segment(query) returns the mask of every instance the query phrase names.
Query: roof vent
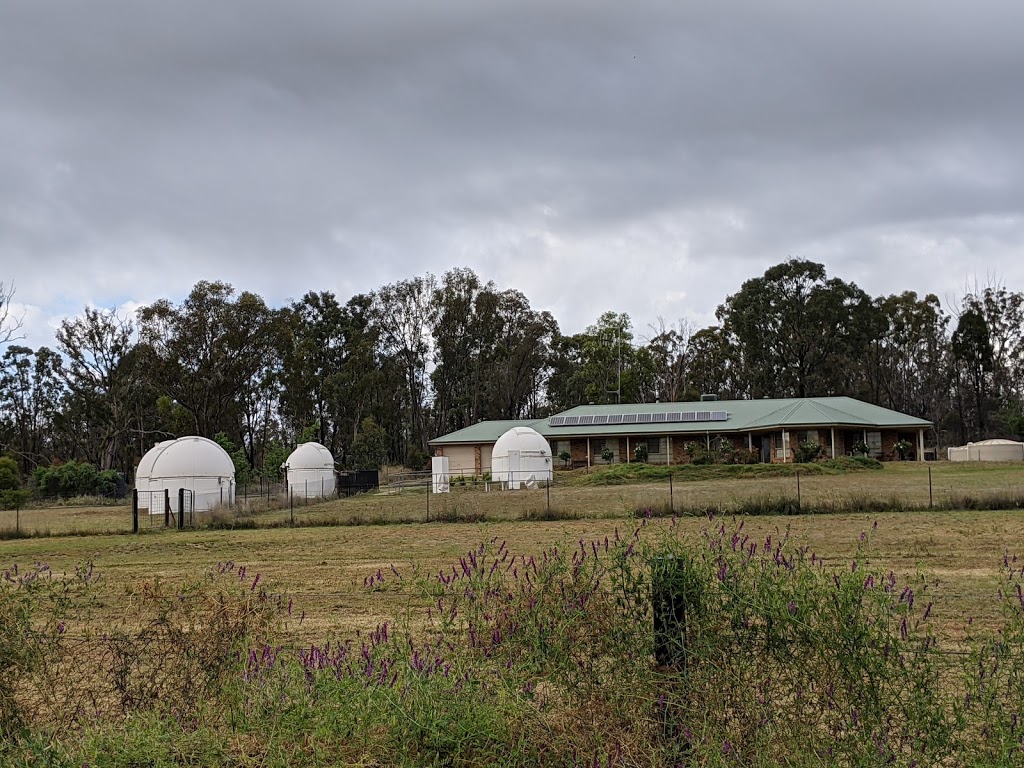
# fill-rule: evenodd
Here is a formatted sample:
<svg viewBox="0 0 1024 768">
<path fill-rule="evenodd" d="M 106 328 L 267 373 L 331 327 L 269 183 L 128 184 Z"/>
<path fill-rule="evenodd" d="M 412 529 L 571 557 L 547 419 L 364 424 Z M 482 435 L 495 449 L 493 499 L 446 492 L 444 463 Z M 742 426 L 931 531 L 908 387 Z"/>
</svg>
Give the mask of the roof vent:
<svg viewBox="0 0 1024 768">
<path fill-rule="evenodd" d="M 714 402 L 719 400 L 719 396 L 716 394 L 705 393 L 700 396 L 700 402 Z"/>
</svg>

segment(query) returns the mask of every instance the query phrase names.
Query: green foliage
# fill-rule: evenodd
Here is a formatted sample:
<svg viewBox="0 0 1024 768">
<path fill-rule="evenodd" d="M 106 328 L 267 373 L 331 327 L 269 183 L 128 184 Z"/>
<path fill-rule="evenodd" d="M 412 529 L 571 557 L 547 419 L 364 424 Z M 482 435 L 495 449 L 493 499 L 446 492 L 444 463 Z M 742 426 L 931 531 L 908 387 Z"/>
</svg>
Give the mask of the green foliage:
<svg viewBox="0 0 1024 768">
<path fill-rule="evenodd" d="M 388 450 L 388 436 L 384 429 L 379 426 L 372 417 L 366 417 L 360 424 L 360 430 L 353 441 L 350 453 L 350 458 L 354 469 L 362 469 L 379 470 L 386 462 Z"/>
<path fill-rule="evenodd" d="M 815 441 L 806 441 L 798 444 L 794 451 L 794 460 L 798 463 L 812 463 L 816 461 L 824 455 L 825 451 L 824 447 Z"/>
<path fill-rule="evenodd" d="M 611 463 L 615 457 L 615 453 L 611 448 L 606 445 L 602 448 L 601 453 L 601 457 L 605 463 Z"/>
<path fill-rule="evenodd" d="M 119 474 L 112 470 L 97 471 L 95 466 L 86 462 L 69 461 L 57 466 L 49 467 L 37 467 L 32 474 L 32 485 L 38 495 L 67 497 L 80 496 L 112 496 L 116 493 L 119 483 Z"/>
<path fill-rule="evenodd" d="M 0 490 L 0 509 L 5 510 L 17 509 L 22 508 L 28 505 L 32 498 L 32 491 L 24 490 L 15 490 L 9 489 L 7 490 Z"/>
<path fill-rule="evenodd" d="M 564 467 L 568 468 L 570 464 L 571 458 L 571 452 L 564 450 L 558 453 L 558 457 L 563 463 Z"/>
<path fill-rule="evenodd" d="M 864 457 L 866 457 L 870 450 L 870 446 L 863 440 L 857 440 L 852 444 L 852 449 L 855 454 L 859 454 Z"/>
<path fill-rule="evenodd" d="M 261 476 L 267 480 L 279 480 L 283 477 L 281 468 L 288 458 L 289 452 L 280 442 L 274 441 L 265 448 L 263 464 L 260 471 Z"/>
<path fill-rule="evenodd" d="M 636 462 L 641 463 L 646 463 L 648 459 L 649 455 L 648 447 L 646 442 L 640 442 L 635 446 L 634 455 Z"/>
<path fill-rule="evenodd" d="M 15 460 L 7 456 L 0 456 L 0 491 L 17 490 L 21 485 L 21 479 L 18 465 Z"/>
<path fill-rule="evenodd" d="M 910 452 L 914 447 L 913 443 L 905 439 L 895 442 L 894 449 L 898 455 L 901 461 L 906 459 Z"/>
<path fill-rule="evenodd" d="M 235 480 L 237 485 L 247 484 L 251 478 L 251 468 L 244 450 L 236 446 L 232 440 L 223 432 L 219 432 L 213 437 L 214 441 L 224 449 L 230 457 L 234 466 L 235 472 Z"/>
</svg>

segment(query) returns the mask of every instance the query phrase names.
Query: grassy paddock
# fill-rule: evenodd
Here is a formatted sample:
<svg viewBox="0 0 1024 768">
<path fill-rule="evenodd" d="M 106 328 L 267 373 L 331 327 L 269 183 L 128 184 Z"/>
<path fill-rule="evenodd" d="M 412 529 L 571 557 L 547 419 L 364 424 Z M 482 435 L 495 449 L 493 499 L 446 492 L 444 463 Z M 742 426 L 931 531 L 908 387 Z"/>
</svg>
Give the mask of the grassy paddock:
<svg viewBox="0 0 1024 768">
<path fill-rule="evenodd" d="M 1024 614 L 1017 605 L 1020 564 L 1004 565 L 1024 544 L 1016 514 L 1003 512 L 918 512 L 897 514 L 659 520 L 603 519 L 280 529 L 160 531 L 141 536 L 52 537 L 7 542 L 2 564 L 46 562 L 59 573 L 89 559 L 93 566 L 38 592 L 53 607 L 76 603 L 76 583 L 90 585 L 84 614 L 66 628 L 60 614 L 35 625 L 11 608 L 31 584 L 0 607 L 0 656 L 36 662 L 21 683 L 39 694 L 19 701 L 29 721 L 28 738 L 0 748 L 4 765 L 53 765 L 508 765 L 924 765 L 954 754 L 953 764 L 1019 765 L 1018 705 L 1024 692 L 1014 666 L 1024 645 Z M 686 663 L 667 661 L 652 632 L 653 593 L 645 581 L 660 567 L 688 607 L 688 630 L 674 636 L 670 655 L 685 647 Z M 16 707 L 0 719 L 10 735 L 21 734 Z M 0 711 L 11 702 L 7 678 L 0 675 Z M 44 642 L 23 644 L 32 626 L 45 633 Z"/>
<path fill-rule="evenodd" d="M 517 521 L 454 524 L 445 523 L 288 529 L 166 531 L 159 529 L 141 536 L 109 535 L 11 540 L 2 545 L 3 564 L 44 562 L 60 572 L 90 560 L 103 578 L 103 615 L 121 615 L 131 601 L 130 591 L 147 580 L 175 581 L 228 560 L 245 565 L 293 596 L 308 618 L 297 632 L 306 638 L 368 629 L 403 610 L 411 596 L 400 581 L 389 576 L 378 590 L 363 589 L 363 580 L 379 571 L 388 575 L 393 564 L 400 573 L 435 572 L 481 542 L 498 536 L 519 552 L 537 552 L 551 545 L 601 538 L 633 530 L 636 520 L 607 518 L 551 521 Z M 879 523 L 872 536 L 872 560 L 902 576 L 922 570 L 934 580 L 937 624 L 955 636 L 965 615 L 974 615 L 983 622 L 995 619 L 986 600 L 997 588 L 1003 552 L 1024 552 L 1020 512 L 916 512 L 874 514 L 838 514 L 826 518 L 804 516 L 744 518 L 745 531 L 758 535 L 789 529 L 793 538 L 830 563 L 844 563 L 853 556 L 861 534 Z M 686 535 L 695 536 L 708 524 L 703 518 L 684 518 L 678 522 Z M 668 521 L 651 521 L 654 529 Z"/>
<path fill-rule="evenodd" d="M 660 514 L 711 508 L 726 512 L 765 509 L 797 497 L 798 476 L 800 498 L 806 510 L 833 511 L 924 509 L 931 501 L 939 509 L 1012 507 L 1015 500 L 1024 503 L 1024 464 L 958 464 L 943 462 L 927 465 L 909 462 L 887 464 L 880 470 L 825 465 L 795 466 L 652 467 L 647 465 L 619 465 L 589 473 L 584 470 L 557 473 L 548 501 L 547 488 L 509 492 L 491 486 L 454 486 L 451 494 L 430 495 L 421 490 L 374 493 L 317 503 L 295 502 L 294 519 L 300 525 L 362 525 L 433 520 L 460 522 L 627 517 L 650 508 Z M 21 531 L 37 535 L 83 535 L 131 531 L 130 506 L 102 507 L 33 508 L 21 511 Z M 226 528 L 271 527 L 290 524 L 293 513 L 286 501 L 250 499 L 237 508 L 200 515 L 200 524 Z M 162 526 L 162 517 L 144 515 L 139 525 L 145 532 Z M 15 511 L 0 511 L 0 531 L 14 529 Z"/>
</svg>

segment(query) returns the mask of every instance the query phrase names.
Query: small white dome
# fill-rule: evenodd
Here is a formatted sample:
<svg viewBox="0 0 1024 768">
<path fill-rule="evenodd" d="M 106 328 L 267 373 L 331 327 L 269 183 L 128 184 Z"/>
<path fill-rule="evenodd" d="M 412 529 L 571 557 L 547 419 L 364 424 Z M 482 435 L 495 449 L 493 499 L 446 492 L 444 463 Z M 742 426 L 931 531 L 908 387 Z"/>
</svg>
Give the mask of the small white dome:
<svg viewBox="0 0 1024 768">
<path fill-rule="evenodd" d="M 158 444 L 140 461 L 140 469 L 145 469 L 143 465 L 151 454 L 156 453 L 148 467 L 148 477 L 153 480 L 165 478 L 234 478 L 235 470 L 233 462 L 225 450 L 214 441 L 199 436 L 189 436 Z"/>
<path fill-rule="evenodd" d="M 327 470 L 333 472 L 334 468 L 334 459 L 330 451 L 324 446 L 316 442 L 307 442 L 297 446 L 295 450 L 291 453 L 283 466 L 291 470 Z"/>
<path fill-rule="evenodd" d="M 492 450 L 492 459 L 500 457 L 508 458 L 509 451 L 519 451 L 521 456 L 546 457 L 551 457 L 551 451 L 547 440 L 532 428 L 526 427 L 515 427 L 502 434 L 495 443 Z"/>
</svg>

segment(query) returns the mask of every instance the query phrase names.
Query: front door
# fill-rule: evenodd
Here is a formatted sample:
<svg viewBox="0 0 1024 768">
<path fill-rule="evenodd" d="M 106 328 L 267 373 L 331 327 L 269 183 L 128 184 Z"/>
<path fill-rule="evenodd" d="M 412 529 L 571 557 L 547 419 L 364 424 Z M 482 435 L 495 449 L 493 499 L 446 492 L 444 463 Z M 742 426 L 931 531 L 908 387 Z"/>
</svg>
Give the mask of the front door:
<svg viewBox="0 0 1024 768">
<path fill-rule="evenodd" d="M 772 442 L 771 435 L 762 435 L 761 440 L 761 461 L 764 463 L 771 463 Z"/>
</svg>

